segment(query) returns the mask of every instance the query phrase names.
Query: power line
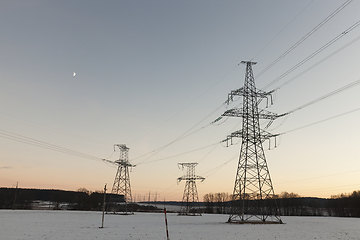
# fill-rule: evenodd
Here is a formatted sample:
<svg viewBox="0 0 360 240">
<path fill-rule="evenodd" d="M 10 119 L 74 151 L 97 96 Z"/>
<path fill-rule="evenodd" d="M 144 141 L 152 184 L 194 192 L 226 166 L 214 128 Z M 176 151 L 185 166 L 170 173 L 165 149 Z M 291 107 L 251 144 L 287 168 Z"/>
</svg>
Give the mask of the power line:
<svg viewBox="0 0 360 240">
<path fill-rule="evenodd" d="M 33 127 L 37 127 L 36 128 L 45 130 L 50 132 L 59 133 L 84 140 L 95 143 L 105 143 L 109 143 L 100 139 L 96 139 L 86 136 L 81 135 L 71 132 L 70 131 L 54 127 L 48 126 L 44 124 L 39 123 L 22 118 L 9 114 L 0 111 L 0 115 L 2 115 L 2 117 L 8 121 L 15 122 Z"/>
<path fill-rule="evenodd" d="M 3 130 L 0 129 L 0 137 L 19 142 L 39 147 L 46 149 L 51 150 L 70 155 L 96 161 L 102 161 L 102 159 L 94 156 L 76 151 L 56 145 L 52 144 L 32 138 L 31 138 L 21 135 L 13 133 Z"/>
<path fill-rule="evenodd" d="M 220 142 L 217 142 L 206 146 L 205 146 L 195 149 L 185 152 L 174 155 L 167 157 L 153 160 L 149 161 L 144 162 L 146 161 L 145 160 L 135 165 L 137 165 L 149 163 L 165 160 L 176 157 L 190 153 L 198 151 L 212 146 L 220 144 Z"/>
<path fill-rule="evenodd" d="M 219 165 L 214 168 L 211 169 L 207 171 L 202 174 L 203 175 L 207 173 L 211 173 L 204 178 L 207 178 L 212 175 L 216 172 L 218 171 L 227 164 L 231 161 L 235 159 L 235 158 L 238 154 L 237 153 L 230 158 L 230 159 L 223 163 Z"/>
<path fill-rule="evenodd" d="M 223 103 L 213 111 L 205 117 L 192 127 L 175 139 L 169 143 L 163 146 L 152 151 L 137 157 L 133 159 L 133 161 L 147 155 L 152 154 L 152 155 L 143 160 L 138 163 L 139 164 L 149 159 L 157 154 L 161 151 L 175 143 L 197 132 L 211 125 L 212 124 L 208 124 L 192 132 L 189 132 L 192 130 L 201 123 L 209 117 L 214 113 L 220 109 L 224 104 L 225 103 Z"/>
<path fill-rule="evenodd" d="M 218 80 L 212 85 L 208 88 L 201 94 L 199 95 L 187 105 L 173 115 L 156 127 L 149 131 L 145 134 L 132 142 L 137 141 L 140 139 L 144 137 L 150 133 L 154 131 L 164 124 L 169 121 L 176 116 L 181 112 L 188 108 L 190 106 L 204 95 L 209 91 L 216 85 L 225 78 L 239 66 L 237 65 L 234 67 Z"/>
<path fill-rule="evenodd" d="M 359 161 L 358 157 L 357 159 L 347 160 L 335 163 L 330 163 L 332 164 L 327 163 L 326 165 L 320 165 L 322 166 L 308 168 L 308 166 L 306 169 L 302 169 L 295 171 L 289 172 L 288 170 L 285 175 L 286 176 L 292 176 L 295 174 L 293 173 L 309 172 L 309 170 L 323 169 L 321 170 L 323 170 L 328 167 L 332 167 L 334 165 L 340 165 L 338 164 L 344 165 L 346 163 L 357 161 Z"/>
<path fill-rule="evenodd" d="M 360 169 L 359 169 L 357 170 L 356 170 L 345 172 L 333 174 L 327 175 L 316 177 L 304 179 L 291 181 L 285 182 L 281 182 L 276 184 L 282 184 L 289 183 L 298 182 L 311 180 L 323 178 L 335 176 L 340 175 L 351 173 L 358 172 L 360 171 Z"/>
<path fill-rule="evenodd" d="M 333 96 L 344 91 L 352 88 L 359 84 L 360 84 L 360 79 L 357 80 L 349 84 L 342 87 L 322 96 L 321 97 L 311 101 L 294 109 L 286 113 L 289 114 L 302 109 L 309 106 L 321 101 L 328 98 Z"/>
<path fill-rule="evenodd" d="M 311 4 L 314 0 L 310 1 L 294 18 L 283 28 L 264 46 L 251 60 L 251 61 L 260 54 L 263 50 L 267 48 L 270 43 L 271 43 L 286 29 L 298 16 Z"/>
<path fill-rule="evenodd" d="M 280 134 L 284 134 L 299 130 L 304 128 L 312 126 L 323 122 L 327 121 L 343 116 L 360 110 L 360 108 L 355 108 L 357 109 L 354 109 L 350 111 L 342 113 L 338 115 L 327 118 L 310 124 L 300 127 L 293 129 L 282 133 Z"/>
<path fill-rule="evenodd" d="M 214 145 L 214 147 L 213 148 L 209 150 L 209 152 L 204 155 L 204 157 L 200 158 L 202 159 L 198 161 L 198 163 L 202 162 L 208 155 L 216 149 L 217 146 L 218 148 L 218 145 Z M 239 121 L 238 123 L 233 126 L 235 127 L 232 127 L 226 136 L 227 136 L 232 132 L 233 132 L 235 128 L 236 128 L 241 124 L 243 124 Z M 212 124 L 215 122 L 213 121 L 211 124 Z M 221 144 L 223 142 L 222 140 Z"/>
<path fill-rule="evenodd" d="M 143 160 L 138 163 L 139 164 L 154 156 L 155 155 L 169 146 L 183 139 L 196 133 L 209 126 L 210 125 L 207 125 L 200 128 L 189 133 L 190 134 L 182 135 L 180 136 L 171 142 L 163 146 L 149 152 L 144 154 L 137 157 L 132 160 L 133 161 L 142 157 L 146 156 L 150 154 L 152 154 L 152 155 Z"/>
<path fill-rule="evenodd" d="M 360 36 L 358 36 L 358 37 L 354 39 L 348 43 L 332 53 L 327 56 L 321 60 L 314 64 L 294 77 L 285 82 L 275 89 L 278 90 L 289 83 L 301 76 L 312 69 L 324 62 L 341 51 L 348 47 L 359 40 L 360 40 Z"/>
<path fill-rule="evenodd" d="M 360 25 L 360 21 L 358 21 L 350 27 L 334 38 L 330 41 L 314 52 L 297 64 L 280 76 L 271 82 L 262 89 L 265 89 L 269 87 L 278 81 L 283 78 L 296 69 L 302 65 L 321 52 L 341 38 L 354 29 L 358 26 Z"/>
<path fill-rule="evenodd" d="M 326 23 L 343 9 L 349 4 L 353 1 L 352 0 L 348 0 L 337 9 L 333 12 L 320 23 L 308 33 L 297 42 L 280 56 L 269 65 L 263 70 L 258 74 L 254 77 L 258 78 L 260 76 L 273 66 L 288 54 L 298 46 L 309 37 L 314 33 Z"/>
<path fill-rule="evenodd" d="M 341 92 L 349 89 L 353 87 L 354 87 L 360 83 L 360 79 L 357 80 L 332 92 L 325 95 L 321 97 L 307 103 L 288 112 L 286 113 L 289 114 L 302 109 L 318 102 L 337 94 Z M 297 128 L 281 133 L 281 135 L 291 132 L 295 131 L 308 127 L 324 122 L 329 120 L 343 116 L 357 111 L 360 110 L 360 108 L 356 108 L 356 109 L 333 116 L 319 121 L 303 126 Z"/>
<path fill-rule="evenodd" d="M 149 159 L 157 154 L 161 151 L 175 143 L 199 131 L 209 126 L 210 126 L 210 124 L 202 127 L 192 132 L 189 131 L 191 131 L 201 123 L 205 120 L 222 107 L 223 107 L 224 103 L 222 103 L 222 104 L 209 114 L 192 127 L 175 139 L 169 143 L 163 146 L 144 154 L 134 158 L 131 160 L 133 161 L 135 160 L 151 154 L 152 155 L 143 160 L 138 163 L 139 164 Z M 222 77 L 205 91 L 201 94 L 183 109 L 177 113 L 167 120 L 168 121 L 180 112 L 185 109 L 197 100 L 221 81 L 232 72 L 240 65 L 238 64 L 229 71 Z M 156 128 L 150 131 L 150 132 L 154 130 L 159 127 L 156 127 Z M 160 126 L 163 124 L 159 125 Z"/>
<path fill-rule="evenodd" d="M 307 192 L 315 191 L 319 192 L 317 191 L 328 191 L 325 189 L 343 189 L 345 187 L 356 187 L 360 186 L 360 184 L 353 184 L 351 185 L 345 185 L 332 187 L 322 188 L 307 190 L 306 190 Z"/>
<path fill-rule="evenodd" d="M 290 114 L 314 104 L 331 97 L 337 94 L 350 89 L 354 87 L 359 84 L 360 84 L 360 79 L 357 80 L 340 88 L 333 91 L 318 98 L 291 110 L 284 114 L 288 116 Z M 288 131 L 289 132 L 290 132 L 304 128 L 310 126 L 338 117 L 351 113 L 360 109 L 355 109 L 348 112 L 319 121 L 305 126 L 301 127 Z M 284 120 L 280 125 L 280 126 L 284 123 L 286 119 L 284 119 Z M 284 132 L 283 134 L 287 133 L 288 132 Z"/>
<path fill-rule="evenodd" d="M 213 146 L 214 147 L 210 149 L 198 162 L 199 164 L 201 162 L 212 152 L 220 145 L 217 144 Z"/>
</svg>

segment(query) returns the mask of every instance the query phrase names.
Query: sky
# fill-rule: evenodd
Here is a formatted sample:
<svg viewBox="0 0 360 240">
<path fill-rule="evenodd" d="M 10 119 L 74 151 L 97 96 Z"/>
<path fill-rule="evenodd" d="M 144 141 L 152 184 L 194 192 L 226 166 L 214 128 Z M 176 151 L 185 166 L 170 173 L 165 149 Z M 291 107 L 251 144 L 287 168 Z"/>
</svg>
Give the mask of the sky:
<svg viewBox="0 0 360 240">
<path fill-rule="evenodd" d="M 325 197 L 360 189 L 360 157 L 358 150 L 360 135 L 359 86 L 355 83 L 345 90 L 298 110 L 303 105 L 360 80 L 360 40 L 360 26 L 350 28 L 359 21 L 360 2 L 352 1 L 332 17 L 327 18 L 347 1 L 323 0 L 289 1 L 160 1 L 39 1 L 24 1 L 1 1 L 0 9 L 0 187 L 39 188 L 73 190 L 84 188 L 93 191 L 103 190 L 105 184 L 111 189 L 116 173 L 116 166 L 101 159 L 116 161 L 119 157 L 119 150 L 114 151 L 114 144 L 126 144 L 129 149 L 129 160 L 136 166 L 131 168 L 130 177 L 133 198 L 138 201 L 150 196 L 152 200 L 182 200 L 185 182 L 177 183 L 177 178 L 187 173 L 177 163 L 197 162 L 196 175 L 206 178 L 204 182 L 196 182 L 200 201 L 205 193 L 233 192 L 241 139 L 234 140 L 234 145 L 227 147 L 221 142 L 228 134 L 241 128 L 241 118 L 223 119 L 215 124 L 210 124 L 225 111 L 241 104 L 241 97 L 229 105 L 224 104 L 228 93 L 243 86 L 245 77 L 245 66 L 240 61 L 254 61 L 253 70 L 257 88 L 266 91 L 277 89 L 273 95 L 274 103 L 266 109 L 279 114 L 297 110 L 287 116 L 277 119 L 267 131 L 280 134 L 275 148 L 274 141 L 263 143 L 275 193 L 293 192 L 302 196 Z M 259 107 L 266 108 L 264 101 Z"/>
</svg>

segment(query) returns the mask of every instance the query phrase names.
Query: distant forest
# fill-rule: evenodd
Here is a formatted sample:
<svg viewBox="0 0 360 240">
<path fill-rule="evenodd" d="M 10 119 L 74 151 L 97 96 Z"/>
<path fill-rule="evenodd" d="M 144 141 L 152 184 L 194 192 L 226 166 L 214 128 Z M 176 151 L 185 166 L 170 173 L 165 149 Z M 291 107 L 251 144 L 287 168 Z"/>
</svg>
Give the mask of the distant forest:
<svg viewBox="0 0 360 240">
<path fill-rule="evenodd" d="M 84 188 L 81 188 L 76 191 L 71 191 L 44 189 L 0 188 L 0 209 L 34 209 L 73 210 L 102 211 L 104 196 L 103 192 L 91 192 Z M 360 191 L 353 191 L 352 193 L 335 195 L 329 199 L 306 197 L 301 197 L 297 194 L 293 193 L 284 192 L 276 196 L 278 207 L 282 216 L 325 216 L 348 217 L 360 217 Z M 229 210 L 231 195 L 227 193 L 209 193 L 204 195 L 203 200 L 195 205 L 201 208 L 203 212 L 208 213 L 228 214 Z M 143 206 L 136 204 L 131 204 L 132 211 L 141 211 L 156 210 L 156 207 Z M 121 202 L 125 201 L 122 196 L 111 194 L 106 194 L 106 202 L 112 201 Z M 166 204 L 180 205 L 180 202 L 167 202 Z"/>
<path fill-rule="evenodd" d="M 84 210 L 102 210 L 103 193 L 99 192 L 90 192 L 85 189 L 80 189 L 77 191 L 69 191 L 48 189 L 44 189 L 0 188 L 0 209 L 33 209 L 37 202 L 43 202 L 42 207 L 46 207 L 44 205 L 47 201 L 49 209 L 57 209 Z M 111 195 L 107 193 L 107 201 Z"/>
<path fill-rule="evenodd" d="M 275 196 L 280 215 L 285 216 L 325 216 L 348 217 L 360 217 L 360 191 L 354 191 L 349 194 L 344 194 L 334 195 L 329 199 L 309 197 L 302 197 L 295 193 L 282 192 L 281 194 Z M 203 199 L 206 213 L 228 213 L 230 203 L 231 195 L 227 193 L 210 193 L 204 195 Z"/>
</svg>

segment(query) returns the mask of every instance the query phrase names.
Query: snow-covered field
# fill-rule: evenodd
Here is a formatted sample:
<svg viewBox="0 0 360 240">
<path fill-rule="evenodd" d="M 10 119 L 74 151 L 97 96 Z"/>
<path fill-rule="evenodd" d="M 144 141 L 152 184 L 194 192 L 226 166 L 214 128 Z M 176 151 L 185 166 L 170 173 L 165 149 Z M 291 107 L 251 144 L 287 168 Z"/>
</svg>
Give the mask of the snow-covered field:
<svg viewBox="0 0 360 240">
<path fill-rule="evenodd" d="M 104 239 L 109 240 L 124 240 L 149 239 L 153 240 L 166 239 L 164 213 L 137 213 L 128 216 L 111 214 L 105 215 L 104 229 L 100 229 L 102 212 L 49 211 L 41 210 L 0 210 L 0 240 L 30 239 L 37 240 L 43 239 L 76 240 Z M 360 219 L 350 218 L 315 217 L 281 217 L 286 224 L 278 225 L 241 225 L 225 223 L 228 216 L 224 215 L 182 216 L 178 216 L 173 213 L 168 214 L 169 234 L 171 240 L 195 240 L 202 239 L 207 240 L 234 239 L 296 239 L 360 239 Z"/>
</svg>

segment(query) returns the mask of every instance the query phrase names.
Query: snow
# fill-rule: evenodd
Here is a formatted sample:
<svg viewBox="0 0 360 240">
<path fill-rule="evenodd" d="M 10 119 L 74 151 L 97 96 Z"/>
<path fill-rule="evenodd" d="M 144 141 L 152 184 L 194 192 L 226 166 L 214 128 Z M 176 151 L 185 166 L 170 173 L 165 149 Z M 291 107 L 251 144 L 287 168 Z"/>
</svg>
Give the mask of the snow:
<svg viewBox="0 0 360 240">
<path fill-rule="evenodd" d="M 105 215 L 104 229 L 100 229 L 102 212 L 64 211 L 29 210 L 0 210 L 0 240 L 38 240 L 42 239 L 61 240 L 86 240 L 91 239 L 122 240 L 153 240 L 166 239 L 164 213 L 137 213 L 125 216 L 109 214 Z M 174 213 L 168 213 L 169 234 L 171 240 L 195 240 L 204 239 L 209 240 L 230 239 L 290 239 L 294 240 L 301 239 L 360 239 L 360 219 L 352 218 L 318 217 L 281 217 L 286 224 L 278 225 L 242 225 L 225 223 L 228 215 L 208 214 L 201 216 L 178 216 Z"/>
</svg>

